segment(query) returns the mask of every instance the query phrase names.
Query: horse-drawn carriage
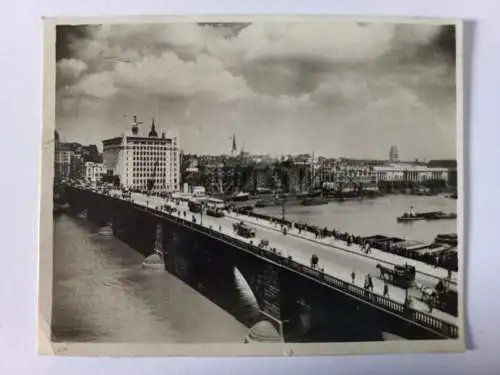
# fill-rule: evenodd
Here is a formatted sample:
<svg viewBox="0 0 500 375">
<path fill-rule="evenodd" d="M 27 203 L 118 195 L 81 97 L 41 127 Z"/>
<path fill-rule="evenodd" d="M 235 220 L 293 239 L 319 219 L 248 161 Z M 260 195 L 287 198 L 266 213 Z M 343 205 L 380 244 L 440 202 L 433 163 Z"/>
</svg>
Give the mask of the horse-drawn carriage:
<svg viewBox="0 0 500 375">
<path fill-rule="evenodd" d="M 379 270 L 381 279 L 395 285 L 405 289 L 410 288 L 413 284 L 415 279 L 416 271 L 415 267 L 407 264 L 403 266 L 395 265 L 394 268 L 390 268 L 381 264 L 377 264 L 377 269 Z"/>
</svg>

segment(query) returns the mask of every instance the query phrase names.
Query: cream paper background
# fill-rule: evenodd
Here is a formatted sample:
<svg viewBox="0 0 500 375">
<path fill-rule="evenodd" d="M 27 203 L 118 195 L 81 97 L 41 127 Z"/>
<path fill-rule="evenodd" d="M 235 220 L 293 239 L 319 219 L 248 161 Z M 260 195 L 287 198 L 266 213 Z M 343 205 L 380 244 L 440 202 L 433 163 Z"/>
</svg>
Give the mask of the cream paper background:
<svg viewBox="0 0 500 375">
<path fill-rule="evenodd" d="M 219 344 L 132 344 L 50 343 L 50 331 L 52 291 L 52 235 L 53 231 L 52 212 L 52 192 L 54 152 L 55 102 L 55 24 L 141 23 L 156 22 L 236 22 L 269 20 L 274 22 L 289 21 L 313 22 L 317 18 L 334 20 L 340 17 L 324 16 L 281 16 L 151 16 L 118 17 L 66 18 L 50 18 L 44 20 L 44 87 L 43 91 L 44 117 L 42 148 L 42 169 L 40 177 L 42 185 L 40 204 L 40 221 L 38 327 L 38 353 L 46 355 L 94 356 L 275 356 L 334 355 L 427 352 L 457 352 L 465 350 L 464 307 L 463 300 L 464 293 L 460 292 L 459 322 L 460 338 L 456 340 L 402 341 L 364 343 L 272 344 L 264 344 L 252 345 L 240 343 Z M 463 69 L 462 22 L 446 19 L 438 19 L 350 17 L 354 21 L 367 22 L 455 24 L 457 32 L 456 39 L 456 65 L 457 109 L 458 185 L 459 195 L 458 203 L 459 267 L 459 290 L 463 292 L 464 246 L 463 199 L 464 195 L 463 182 L 463 82 Z"/>
</svg>

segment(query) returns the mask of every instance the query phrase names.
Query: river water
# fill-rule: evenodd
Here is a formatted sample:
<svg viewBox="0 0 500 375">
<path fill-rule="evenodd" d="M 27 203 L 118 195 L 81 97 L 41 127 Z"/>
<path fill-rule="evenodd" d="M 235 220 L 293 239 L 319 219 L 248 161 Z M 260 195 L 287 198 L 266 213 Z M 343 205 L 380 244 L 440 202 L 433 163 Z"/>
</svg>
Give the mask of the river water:
<svg viewBox="0 0 500 375">
<path fill-rule="evenodd" d="M 116 239 L 105 239 L 97 234 L 98 228 L 83 220 L 63 215 L 55 217 L 54 252 L 54 275 L 52 328 L 54 341 L 89 342 L 167 343 L 242 342 L 249 329 L 227 312 L 178 279 L 163 270 L 145 270 L 140 266 L 145 257 Z"/>
<path fill-rule="evenodd" d="M 356 235 L 367 236 L 378 234 L 403 238 L 410 240 L 431 241 L 439 234 L 457 233 L 457 220 L 419 221 L 408 223 L 397 223 L 397 217 L 408 211 L 410 206 L 414 206 L 416 212 L 439 211 L 457 213 L 457 200 L 451 199 L 441 195 L 435 196 L 388 195 L 376 199 L 354 200 L 339 202 L 331 202 L 327 205 L 313 206 L 287 205 L 285 212 L 285 218 L 293 222 L 303 222 L 346 232 Z M 273 207 L 255 208 L 255 211 L 282 218 L 282 206 L 274 206 Z"/>
<path fill-rule="evenodd" d="M 117 239 L 105 239 L 97 234 L 99 228 L 84 220 L 60 214 L 54 218 L 54 278 L 52 328 L 54 341 L 92 342 L 167 343 L 242 342 L 251 324 L 243 318 L 256 313 L 255 301 L 251 300 L 243 281 L 236 288 L 225 290 L 224 295 L 238 295 L 230 300 L 232 315 L 199 292 L 165 271 L 150 271 L 142 269 L 143 256 Z M 301 221 L 362 235 L 385 234 L 416 240 L 431 240 L 439 233 L 456 233 L 457 220 L 448 220 L 407 224 L 396 223 L 396 218 L 412 205 L 419 211 L 440 210 L 447 212 L 456 212 L 456 201 L 441 196 L 427 197 L 393 195 L 372 200 L 337 202 L 332 202 L 327 205 L 310 207 L 300 206 L 289 206 L 286 210 L 287 220 Z M 281 217 L 281 207 L 268 207 L 257 210 Z M 236 283 L 240 279 L 236 274 Z"/>
</svg>

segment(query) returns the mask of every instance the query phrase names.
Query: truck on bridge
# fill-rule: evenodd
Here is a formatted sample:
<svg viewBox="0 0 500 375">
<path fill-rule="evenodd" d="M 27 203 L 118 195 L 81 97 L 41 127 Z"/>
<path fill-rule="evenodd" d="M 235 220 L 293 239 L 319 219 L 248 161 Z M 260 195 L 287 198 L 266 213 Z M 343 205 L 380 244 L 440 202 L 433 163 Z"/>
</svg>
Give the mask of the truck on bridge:
<svg viewBox="0 0 500 375">
<path fill-rule="evenodd" d="M 233 224 L 233 228 L 236 233 L 241 236 L 247 238 L 252 238 L 256 236 L 256 230 L 250 227 L 242 221 L 241 222 Z"/>
</svg>

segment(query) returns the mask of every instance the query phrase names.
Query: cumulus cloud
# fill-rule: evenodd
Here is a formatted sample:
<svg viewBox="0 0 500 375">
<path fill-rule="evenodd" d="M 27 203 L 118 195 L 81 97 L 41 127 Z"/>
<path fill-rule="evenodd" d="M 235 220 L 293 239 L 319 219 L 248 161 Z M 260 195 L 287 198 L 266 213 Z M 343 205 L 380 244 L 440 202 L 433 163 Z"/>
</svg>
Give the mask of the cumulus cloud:
<svg viewBox="0 0 500 375">
<path fill-rule="evenodd" d="M 114 123 L 131 111 L 168 118 L 168 124 L 185 127 L 189 145 L 195 151 L 207 139 L 195 141 L 192 129 L 197 127 L 222 132 L 230 132 L 237 128 L 254 148 L 262 148 L 266 141 L 256 139 L 259 133 L 244 129 L 258 129 L 279 134 L 287 131 L 287 141 L 282 144 L 283 151 L 300 148 L 296 143 L 309 134 L 303 130 L 309 126 L 319 133 L 345 135 L 360 129 L 376 115 L 387 123 L 376 128 L 382 132 L 399 132 L 402 140 L 408 130 L 398 129 L 392 112 L 404 117 L 406 126 L 422 127 L 422 123 L 434 123 L 438 118 L 441 127 L 452 129 L 455 125 L 454 110 L 454 69 L 435 42 L 441 31 L 440 27 L 426 25 L 357 23 L 350 21 L 337 22 L 275 23 L 268 22 L 219 26 L 191 23 L 87 26 L 81 36 L 69 39 L 65 48 L 69 55 L 57 62 L 58 118 L 75 136 L 90 138 L 83 123 L 95 123 L 100 116 Z M 95 137 L 116 132 L 121 123 L 92 133 Z M 223 152 L 215 142 L 205 152 Z M 381 151 L 366 145 L 378 158 Z M 331 129 L 333 118 L 341 120 L 335 122 L 336 129 Z M 78 118 L 83 112 L 90 120 Z M 414 147 L 413 153 L 421 152 Z"/>
<path fill-rule="evenodd" d="M 60 60 L 57 64 L 57 82 L 59 87 L 64 87 L 74 82 L 80 78 L 83 73 L 87 70 L 87 64 L 83 61 L 71 58 L 72 59 L 64 59 Z"/>
</svg>

